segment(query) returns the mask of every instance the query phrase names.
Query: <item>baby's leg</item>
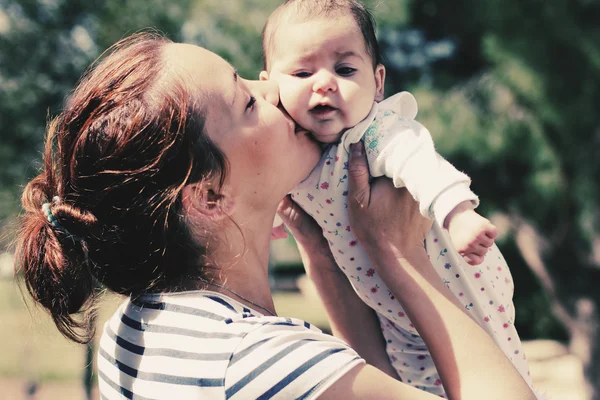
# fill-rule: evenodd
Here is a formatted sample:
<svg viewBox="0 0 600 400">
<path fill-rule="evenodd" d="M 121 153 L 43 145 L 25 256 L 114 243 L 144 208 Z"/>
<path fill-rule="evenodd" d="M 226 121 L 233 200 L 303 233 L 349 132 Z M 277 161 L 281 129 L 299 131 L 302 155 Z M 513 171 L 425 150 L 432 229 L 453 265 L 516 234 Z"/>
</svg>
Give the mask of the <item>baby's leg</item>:
<svg viewBox="0 0 600 400">
<path fill-rule="evenodd" d="M 467 264 L 454 248 L 446 230 L 443 229 L 435 222 L 426 239 L 427 251 L 435 269 L 445 284 L 454 294 L 473 317 L 496 342 L 506 355 L 513 363 L 527 382 L 531 385 L 531 380 L 527 363 L 520 339 L 514 326 L 515 312 L 512 300 L 514 289 L 513 281 L 508 267 L 502 255 L 496 245 L 491 246 L 480 265 L 472 266 Z"/>
<path fill-rule="evenodd" d="M 386 350 L 391 364 L 396 370 L 403 382 L 422 390 L 439 396 L 445 399 L 445 392 L 430 353 L 428 349 L 419 335 L 413 334 L 402 328 L 378 312 L 378 316 L 386 343 Z"/>
</svg>

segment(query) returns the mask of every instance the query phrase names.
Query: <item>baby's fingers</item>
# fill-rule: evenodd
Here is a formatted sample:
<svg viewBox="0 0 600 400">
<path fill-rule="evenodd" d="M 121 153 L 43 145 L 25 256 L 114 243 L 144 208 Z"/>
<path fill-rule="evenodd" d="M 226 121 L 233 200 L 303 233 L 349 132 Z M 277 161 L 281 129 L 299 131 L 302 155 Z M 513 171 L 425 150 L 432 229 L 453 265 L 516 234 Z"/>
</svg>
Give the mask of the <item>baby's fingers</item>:
<svg viewBox="0 0 600 400">
<path fill-rule="evenodd" d="M 463 256 L 463 257 L 468 264 L 474 266 L 481 264 L 485 258 L 481 255 L 480 255 L 473 253 L 469 253 L 464 255 Z"/>
<path fill-rule="evenodd" d="M 478 265 L 482 263 L 484 259 L 485 254 L 488 252 L 489 248 L 477 243 L 478 244 L 471 245 L 466 252 L 462 252 L 460 253 L 469 265 Z"/>
<path fill-rule="evenodd" d="M 483 256 L 488 252 L 489 248 L 484 246 L 480 244 L 477 244 L 477 245 L 470 247 L 470 253 L 473 254 L 480 256 Z"/>
<path fill-rule="evenodd" d="M 288 234 L 284 224 L 282 223 L 278 225 L 272 227 L 271 238 L 273 240 L 284 239 L 288 237 Z"/>
<path fill-rule="evenodd" d="M 487 248 L 491 247 L 494 243 L 494 239 L 488 236 L 488 234 L 480 234 L 478 238 L 478 244 Z"/>
<path fill-rule="evenodd" d="M 486 230 L 486 237 L 492 239 L 492 240 L 496 238 L 498 234 L 498 231 L 495 225 L 489 223 L 489 225 L 487 229 Z"/>
</svg>

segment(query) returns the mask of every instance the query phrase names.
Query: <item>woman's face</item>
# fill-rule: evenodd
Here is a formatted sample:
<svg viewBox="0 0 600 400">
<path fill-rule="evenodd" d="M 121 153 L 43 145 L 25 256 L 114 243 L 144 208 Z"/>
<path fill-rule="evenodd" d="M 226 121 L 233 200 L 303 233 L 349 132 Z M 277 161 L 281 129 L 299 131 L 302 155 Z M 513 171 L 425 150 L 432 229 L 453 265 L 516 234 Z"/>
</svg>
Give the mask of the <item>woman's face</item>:
<svg viewBox="0 0 600 400">
<path fill-rule="evenodd" d="M 199 47 L 185 44 L 171 44 L 168 51 L 170 59 L 189 74 L 194 88 L 198 88 L 201 101 L 207 105 L 205 128 L 210 138 L 226 156 L 229 166 L 226 182 L 228 189 L 237 200 L 242 195 L 255 206 L 272 204 L 265 199 L 272 199 L 275 204 L 296 185 L 307 177 L 320 158 L 319 144 L 310 139 L 306 131 L 296 132 L 296 125 L 288 115 L 278 107 L 279 101 L 278 88 L 275 83 L 266 81 L 250 81 L 240 78 L 232 66 L 216 54 Z"/>
</svg>

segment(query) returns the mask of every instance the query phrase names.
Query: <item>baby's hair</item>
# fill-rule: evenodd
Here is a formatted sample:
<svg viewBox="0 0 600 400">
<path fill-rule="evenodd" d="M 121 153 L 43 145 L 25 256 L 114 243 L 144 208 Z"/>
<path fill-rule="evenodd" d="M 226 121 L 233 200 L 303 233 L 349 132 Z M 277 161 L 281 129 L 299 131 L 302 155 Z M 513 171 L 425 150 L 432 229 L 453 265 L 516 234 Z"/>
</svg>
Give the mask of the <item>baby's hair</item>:
<svg viewBox="0 0 600 400">
<path fill-rule="evenodd" d="M 85 323 L 72 315 L 84 311 L 93 311 L 96 294 L 102 286 L 121 294 L 135 296 L 145 292 L 181 290 L 187 288 L 199 277 L 205 277 L 208 272 L 198 261 L 208 251 L 193 240 L 182 210 L 181 193 L 185 185 L 207 179 L 223 184 L 227 166 L 225 157 L 209 139 L 204 130 L 204 111 L 197 96 L 193 96 L 188 85 L 167 61 L 164 49 L 172 42 L 156 33 L 140 33 L 124 39 L 111 47 L 85 74 L 66 102 L 64 111 L 48 124 L 42 171 L 25 187 L 22 197 L 23 213 L 16 241 L 16 267 L 33 299 L 49 311 L 60 332 L 69 339 L 81 343 L 89 342 L 94 332 L 85 330 Z"/>
<path fill-rule="evenodd" d="M 375 21 L 373 17 L 366 7 L 358 1 L 354 0 L 286 0 L 270 15 L 263 29 L 262 34 L 263 66 L 264 70 L 269 70 L 269 58 L 272 54 L 276 32 L 287 22 L 293 21 L 298 22 L 304 22 L 318 19 L 339 17 L 350 13 L 356 22 L 364 39 L 367 52 L 372 60 L 374 68 L 383 62 L 375 32 Z"/>
</svg>

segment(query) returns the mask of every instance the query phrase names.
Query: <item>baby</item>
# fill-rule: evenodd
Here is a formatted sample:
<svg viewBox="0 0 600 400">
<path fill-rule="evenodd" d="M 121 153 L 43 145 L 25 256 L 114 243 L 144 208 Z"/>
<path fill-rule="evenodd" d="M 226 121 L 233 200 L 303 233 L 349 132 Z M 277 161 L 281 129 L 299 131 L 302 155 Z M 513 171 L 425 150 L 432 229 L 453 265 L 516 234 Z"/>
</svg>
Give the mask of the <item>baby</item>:
<svg viewBox="0 0 600 400">
<path fill-rule="evenodd" d="M 381 63 L 372 17 L 359 2 L 352 0 L 289 0 L 273 11 L 263 31 L 263 51 L 265 63 L 260 79 L 271 79 L 279 82 L 281 103 L 299 125 L 312 132 L 315 138 L 326 145 L 320 164 L 292 194 L 293 199 L 319 223 L 340 268 L 344 271 L 360 298 L 377 312 L 387 344 L 386 349 L 391 363 L 405 383 L 444 397 L 444 391 L 428 351 L 400 305 L 372 267 L 365 253 L 351 231 L 346 210 L 348 185 L 347 165 L 349 144 L 363 140 L 372 176 L 391 177 L 396 187 L 406 187 L 419 204 L 422 214 L 433 219 L 434 224 L 424 243 L 429 256 L 442 280 L 471 314 L 495 340 L 530 384 L 528 368 L 518 335 L 514 327 L 513 286 L 509 269 L 494 243 L 496 229 L 489 221 L 475 212 L 479 198 L 469 189 L 470 179 L 437 154 L 428 130 L 414 120 L 418 105 L 411 94 L 403 92 L 384 100 L 385 67 Z"/>
</svg>

